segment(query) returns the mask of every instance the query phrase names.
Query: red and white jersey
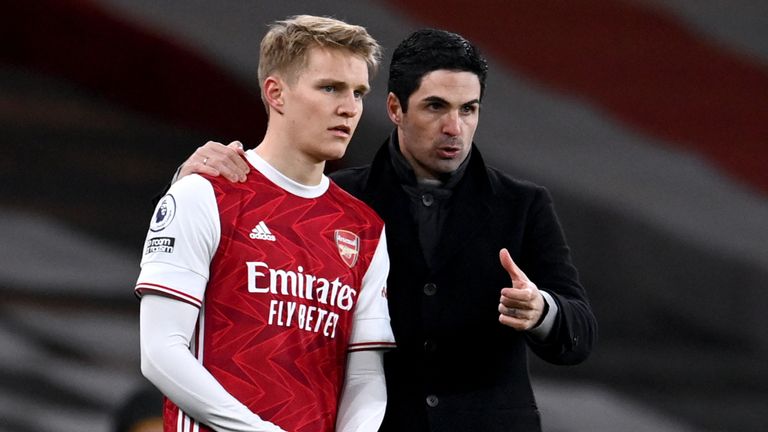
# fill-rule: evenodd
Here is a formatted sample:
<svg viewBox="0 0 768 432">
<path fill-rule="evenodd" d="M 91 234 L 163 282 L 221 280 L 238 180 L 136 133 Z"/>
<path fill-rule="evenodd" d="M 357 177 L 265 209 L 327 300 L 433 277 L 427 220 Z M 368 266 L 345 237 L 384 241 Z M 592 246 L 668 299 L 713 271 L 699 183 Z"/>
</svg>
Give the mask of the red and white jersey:
<svg viewBox="0 0 768 432">
<path fill-rule="evenodd" d="M 343 381 L 347 353 L 353 350 L 388 348 L 394 346 L 386 300 L 386 279 L 389 267 L 383 222 L 371 209 L 323 176 L 321 184 L 313 187 L 298 184 L 278 172 L 251 150 L 246 157 L 254 167 L 245 183 L 231 183 L 224 179 L 190 175 L 176 182 L 158 204 L 147 235 L 136 294 L 160 293 L 201 308 L 193 353 L 226 390 L 262 418 L 290 431 L 333 431 Z M 177 425 L 195 423 L 171 403 L 166 401 L 165 432 L 180 430 Z M 211 430 L 201 424 L 200 431 Z"/>
</svg>

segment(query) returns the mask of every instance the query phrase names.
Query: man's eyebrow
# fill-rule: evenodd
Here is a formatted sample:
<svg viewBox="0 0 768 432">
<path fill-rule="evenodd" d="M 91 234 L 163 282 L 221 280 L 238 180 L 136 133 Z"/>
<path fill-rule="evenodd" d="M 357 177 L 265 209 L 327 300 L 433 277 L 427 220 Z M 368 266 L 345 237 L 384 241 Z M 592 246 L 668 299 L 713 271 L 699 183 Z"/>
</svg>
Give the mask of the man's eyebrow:
<svg viewBox="0 0 768 432">
<path fill-rule="evenodd" d="M 438 96 L 428 96 L 422 99 L 423 102 L 431 103 L 435 103 L 448 104 L 448 101 Z"/>
<path fill-rule="evenodd" d="M 338 87 L 347 88 L 351 88 L 350 84 L 347 82 L 339 80 L 332 78 L 322 78 L 317 80 L 319 86 L 323 86 L 330 85 Z M 370 90 L 370 86 L 365 84 L 361 84 L 352 88 L 363 93 L 368 93 Z"/>
<path fill-rule="evenodd" d="M 423 97 L 422 102 L 431 103 L 437 103 L 449 105 L 449 102 L 443 98 L 438 96 L 428 96 L 424 98 Z M 460 104 L 462 106 L 480 104 L 479 97 Z"/>
</svg>

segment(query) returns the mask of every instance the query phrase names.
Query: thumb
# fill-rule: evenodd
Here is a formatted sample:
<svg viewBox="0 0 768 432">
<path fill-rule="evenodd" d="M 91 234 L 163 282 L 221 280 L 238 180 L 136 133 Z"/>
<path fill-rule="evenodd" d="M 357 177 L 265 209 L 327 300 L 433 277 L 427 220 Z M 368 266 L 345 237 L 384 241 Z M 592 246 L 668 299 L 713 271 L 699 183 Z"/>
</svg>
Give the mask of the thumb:
<svg viewBox="0 0 768 432">
<path fill-rule="evenodd" d="M 515 263 L 511 257 L 511 256 L 506 248 L 502 248 L 500 251 L 499 256 L 502 267 L 506 270 L 510 277 L 513 283 L 517 281 L 526 280 L 526 275 L 522 271 Z"/>
</svg>

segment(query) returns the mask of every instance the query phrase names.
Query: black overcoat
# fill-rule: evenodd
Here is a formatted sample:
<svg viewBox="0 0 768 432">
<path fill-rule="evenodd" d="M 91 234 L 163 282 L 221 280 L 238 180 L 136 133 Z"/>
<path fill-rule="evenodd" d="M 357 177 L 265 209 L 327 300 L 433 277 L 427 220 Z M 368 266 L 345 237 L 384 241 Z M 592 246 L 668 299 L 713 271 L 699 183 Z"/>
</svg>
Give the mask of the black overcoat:
<svg viewBox="0 0 768 432">
<path fill-rule="evenodd" d="M 410 199 L 401 187 L 390 160 L 389 146 L 386 142 L 377 153 L 371 165 L 338 171 L 331 176 L 340 186 L 370 205 L 385 221 L 391 268 L 388 280 L 388 297 L 392 326 L 398 347 L 385 355 L 388 400 L 386 416 L 381 430 L 397 432 L 428 431 L 540 431 L 540 420 L 529 378 L 527 348 L 546 361 L 556 364 L 577 364 L 588 356 L 596 337 L 596 322 L 574 266 L 547 190 L 531 183 L 516 180 L 486 165 L 474 143 L 467 171 L 454 189 L 452 209 L 447 217 L 437 248 L 437 258 L 430 269 L 421 251 L 416 223 L 409 213 Z M 558 303 L 558 315 L 547 343 L 538 343 L 529 335 L 499 324 L 497 311 L 501 288 L 511 286 L 510 277 L 499 263 L 500 248 L 507 248 L 518 265 L 539 288 L 548 291 Z"/>
</svg>

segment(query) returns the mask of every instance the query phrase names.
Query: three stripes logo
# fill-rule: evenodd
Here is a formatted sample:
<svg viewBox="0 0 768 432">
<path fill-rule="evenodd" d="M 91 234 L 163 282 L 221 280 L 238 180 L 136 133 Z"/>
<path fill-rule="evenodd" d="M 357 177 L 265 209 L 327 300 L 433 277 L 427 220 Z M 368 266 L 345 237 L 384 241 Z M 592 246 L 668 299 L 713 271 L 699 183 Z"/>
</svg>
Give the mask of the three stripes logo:
<svg viewBox="0 0 768 432">
<path fill-rule="evenodd" d="M 249 235 L 251 239 L 272 241 L 276 241 L 276 237 L 272 234 L 264 222 L 265 221 L 260 221 L 251 231 Z"/>
</svg>

